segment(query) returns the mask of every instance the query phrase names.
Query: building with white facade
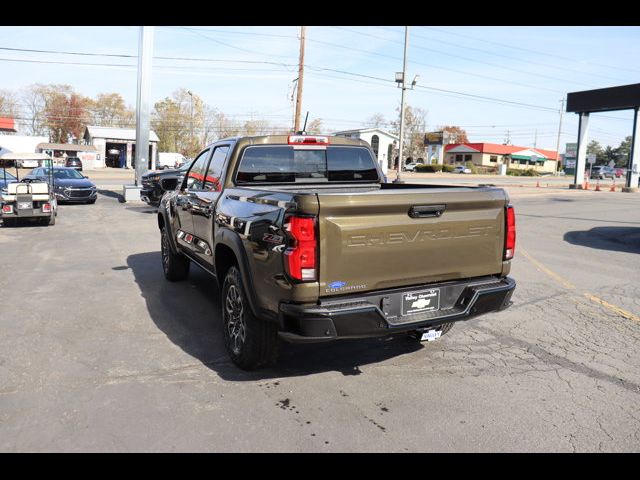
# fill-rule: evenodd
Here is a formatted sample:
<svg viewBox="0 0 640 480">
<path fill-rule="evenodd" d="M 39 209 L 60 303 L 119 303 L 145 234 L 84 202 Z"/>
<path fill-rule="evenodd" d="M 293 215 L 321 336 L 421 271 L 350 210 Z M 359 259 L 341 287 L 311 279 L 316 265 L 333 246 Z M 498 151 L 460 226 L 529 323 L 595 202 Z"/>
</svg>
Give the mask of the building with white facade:
<svg viewBox="0 0 640 480">
<path fill-rule="evenodd" d="M 125 168 L 134 168 L 135 160 L 136 129 L 93 126 L 87 126 L 84 135 L 84 142 L 88 145 L 93 145 L 96 150 L 96 159 L 94 168 L 106 167 Z M 157 145 L 159 138 L 153 130 L 149 131 L 149 152 L 147 156 L 149 160 L 148 169 L 155 169 L 157 156 Z"/>
<path fill-rule="evenodd" d="M 7 135 L 0 135 L 0 155 L 7 153 L 36 153 L 38 144 L 49 141 L 49 137 L 45 136 L 35 136 L 15 135 L 9 134 Z"/>
<path fill-rule="evenodd" d="M 395 156 L 395 149 L 400 141 L 398 137 L 378 128 L 367 128 L 365 129 L 360 129 L 335 132 L 334 135 L 351 138 L 355 138 L 363 140 L 370 144 L 385 175 L 387 174 L 389 168 L 393 168 L 393 163 Z"/>
</svg>

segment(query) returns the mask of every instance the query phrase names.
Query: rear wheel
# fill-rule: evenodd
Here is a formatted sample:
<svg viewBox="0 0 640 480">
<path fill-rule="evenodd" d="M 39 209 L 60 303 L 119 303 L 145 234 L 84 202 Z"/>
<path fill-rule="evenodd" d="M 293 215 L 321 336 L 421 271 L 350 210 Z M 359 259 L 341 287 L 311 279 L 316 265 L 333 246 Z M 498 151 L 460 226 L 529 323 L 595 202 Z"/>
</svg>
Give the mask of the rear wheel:
<svg viewBox="0 0 640 480">
<path fill-rule="evenodd" d="M 189 272 L 190 262 L 188 258 L 181 254 L 172 252 L 166 227 L 163 227 L 161 231 L 161 251 L 163 271 L 166 279 L 170 281 L 179 281 L 183 280 L 187 277 Z"/>
<path fill-rule="evenodd" d="M 276 324 L 256 318 L 252 313 L 248 303 L 243 281 L 238 267 L 232 266 L 227 273 L 224 282 L 222 292 L 222 314 L 225 346 L 232 361 L 243 370 L 252 370 L 273 364 L 277 360 L 279 342 Z"/>
</svg>

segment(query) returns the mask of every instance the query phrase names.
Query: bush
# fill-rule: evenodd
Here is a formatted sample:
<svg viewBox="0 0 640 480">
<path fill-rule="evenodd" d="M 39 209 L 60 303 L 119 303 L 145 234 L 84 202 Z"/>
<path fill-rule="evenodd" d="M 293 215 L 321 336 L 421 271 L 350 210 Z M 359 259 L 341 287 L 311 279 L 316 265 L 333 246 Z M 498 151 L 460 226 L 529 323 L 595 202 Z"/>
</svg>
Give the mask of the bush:
<svg viewBox="0 0 640 480">
<path fill-rule="evenodd" d="M 478 175 L 479 174 L 496 174 L 499 172 L 498 171 L 497 167 L 485 166 L 478 166 L 476 167 Z"/>
<path fill-rule="evenodd" d="M 530 169 L 523 170 L 515 169 L 508 169 L 507 171 L 507 175 L 514 176 L 540 176 L 540 173 L 535 170 L 530 168 Z"/>
<path fill-rule="evenodd" d="M 450 165 L 442 165 L 442 171 L 450 173 L 454 171 L 455 167 L 456 166 Z"/>
<path fill-rule="evenodd" d="M 434 165 L 423 164 L 421 165 L 417 165 L 415 169 L 416 172 L 425 172 L 430 173 L 439 172 L 443 170 L 443 165 L 434 164 Z"/>
<path fill-rule="evenodd" d="M 473 162 L 469 161 L 467 162 L 466 163 L 466 167 L 470 169 L 472 174 L 477 174 L 478 172 L 476 165 Z"/>
</svg>

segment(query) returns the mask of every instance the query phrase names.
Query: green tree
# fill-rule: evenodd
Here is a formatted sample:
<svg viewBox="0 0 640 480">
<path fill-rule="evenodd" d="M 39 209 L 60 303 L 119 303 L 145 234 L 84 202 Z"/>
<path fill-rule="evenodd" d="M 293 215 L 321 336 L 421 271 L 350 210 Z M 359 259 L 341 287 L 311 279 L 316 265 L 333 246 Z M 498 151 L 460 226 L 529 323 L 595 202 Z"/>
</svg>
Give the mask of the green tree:
<svg viewBox="0 0 640 480">
<path fill-rule="evenodd" d="M 628 165 L 630 153 L 631 153 L 631 136 L 627 136 L 619 145 L 616 150 L 617 159 L 616 160 L 616 166 L 620 166 L 623 167 Z"/>
<path fill-rule="evenodd" d="M 605 162 L 605 155 L 604 150 L 598 141 L 592 140 L 587 146 L 587 155 L 596 154 L 596 163 L 600 164 Z"/>
</svg>

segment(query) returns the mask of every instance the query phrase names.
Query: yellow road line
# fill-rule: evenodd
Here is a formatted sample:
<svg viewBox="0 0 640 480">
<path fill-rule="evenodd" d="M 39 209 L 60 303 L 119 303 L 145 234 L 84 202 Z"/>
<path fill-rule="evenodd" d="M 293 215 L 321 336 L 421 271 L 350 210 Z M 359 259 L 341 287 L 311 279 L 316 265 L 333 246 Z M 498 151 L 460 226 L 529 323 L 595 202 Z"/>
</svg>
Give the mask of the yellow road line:
<svg viewBox="0 0 640 480">
<path fill-rule="evenodd" d="M 566 288 L 568 289 L 575 290 L 577 287 L 570 282 L 554 272 L 545 266 L 540 262 L 532 257 L 526 250 L 520 248 L 520 252 L 539 269 L 551 277 Z"/>
<path fill-rule="evenodd" d="M 640 317 L 587 292 L 583 292 L 583 296 L 593 302 L 597 303 L 608 310 L 620 316 L 636 322 L 640 323 Z M 570 282 L 548 268 L 539 261 L 535 259 L 524 249 L 520 248 L 520 252 L 532 263 L 540 270 L 552 278 L 567 289 L 572 290 L 577 290 L 577 287 Z"/>
<path fill-rule="evenodd" d="M 640 317 L 634 314 L 607 302 L 606 301 L 588 293 L 584 293 L 585 297 L 594 302 L 598 303 L 609 310 L 623 317 L 631 320 L 640 323 Z"/>
</svg>

